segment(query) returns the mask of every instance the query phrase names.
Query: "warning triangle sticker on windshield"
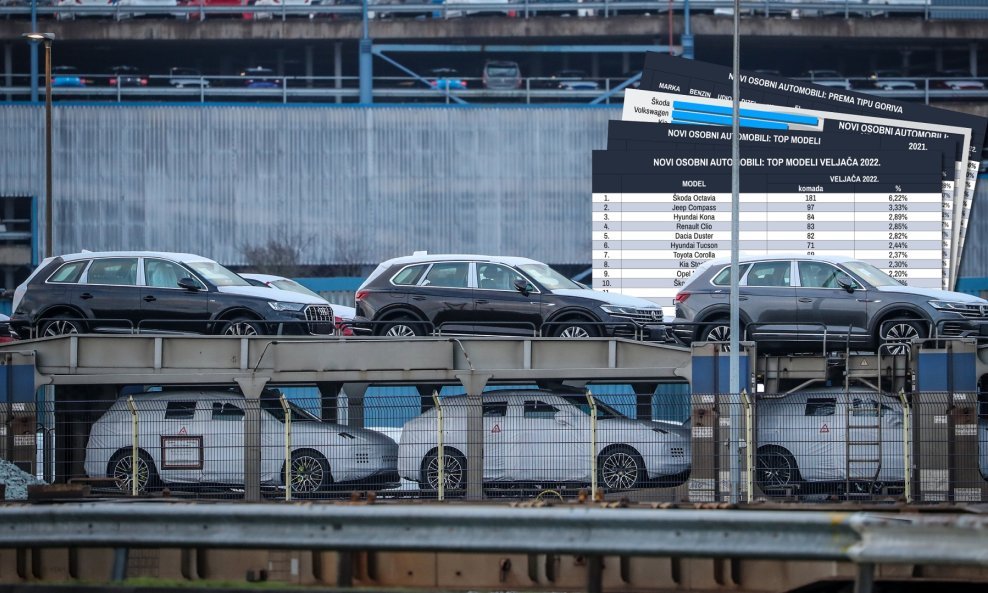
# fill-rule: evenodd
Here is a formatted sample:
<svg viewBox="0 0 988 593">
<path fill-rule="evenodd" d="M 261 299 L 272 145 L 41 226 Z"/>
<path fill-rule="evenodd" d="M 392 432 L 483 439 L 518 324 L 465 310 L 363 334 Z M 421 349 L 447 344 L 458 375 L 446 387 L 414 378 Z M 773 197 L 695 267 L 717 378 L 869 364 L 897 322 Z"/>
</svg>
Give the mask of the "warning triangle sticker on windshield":
<svg viewBox="0 0 988 593">
<path fill-rule="evenodd" d="M 820 433 L 828 433 L 830 432 L 829 428 L 827 424 L 823 424 L 820 430 Z"/>
<path fill-rule="evenodd" d="M 498 424 L 495 424 L 491 430 L 491 433 L 499 433 L 502 431 L 501 430 Z"/>
<path fill-rule="evenodd" d="M 183 426 L 180 430 L 178 434 L 181 435 L 187 435 L 188 433 L 186 427 Z"/>
</svg>

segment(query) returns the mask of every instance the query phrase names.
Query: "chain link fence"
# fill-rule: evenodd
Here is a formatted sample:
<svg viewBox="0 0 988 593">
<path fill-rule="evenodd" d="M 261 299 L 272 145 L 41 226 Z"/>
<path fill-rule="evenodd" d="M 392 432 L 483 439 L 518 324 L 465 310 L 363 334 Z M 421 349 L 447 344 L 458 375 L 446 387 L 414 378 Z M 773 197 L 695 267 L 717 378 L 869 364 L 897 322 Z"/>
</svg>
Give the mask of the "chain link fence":
<svg viewBox="0 0 988 593">
<path fill-rule="evenodd" d="M 661 385 L 645 394 L 629 385 L 591 385 L 585 388 L 489 387 L 481 397 L 466 396 L 463 389 L 449 386 L 364 387 L 272 387 L 253 399 L 234 389 L 179 387 L 127 390 L 117 397 L 57 400 L 57 404 L 8 404 L 0 444 L 0 481 L 8 485 L 7 498 L 24 498 L 23 484 L 40 481 L 84 484 L 95 496 L 169 496 L 206 499 L 245 498 L 253 485 L 267 499 L 341 499 L 360 491 L 382 499 L 520 499 L 592 496 L 601 499 L 661 503 L 854 500 L 872 502 L 981 502 L 988 498 L 988 395 L 955 392 L 883 393 L 873 390 L 809 389 L 788 394 L 692 394 L 686 385 Z"/>
</svg>

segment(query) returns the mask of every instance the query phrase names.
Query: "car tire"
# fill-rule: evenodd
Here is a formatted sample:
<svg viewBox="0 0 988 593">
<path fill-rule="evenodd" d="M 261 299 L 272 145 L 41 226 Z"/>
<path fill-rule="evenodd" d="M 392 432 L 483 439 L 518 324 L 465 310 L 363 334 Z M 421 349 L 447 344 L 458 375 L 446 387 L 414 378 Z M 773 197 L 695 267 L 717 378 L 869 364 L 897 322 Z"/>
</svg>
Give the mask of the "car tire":
<svg viewBox="0 0 988 593">
<path fill-rule="evenodd" d="M 465 490 L 467 475 L 467 467 L 465 458 L 460 451 L 444 446 L 444 489 L 446 493 Z M 429 452 L 422 461 L 420 487 L 424 491 L 437 492 L 439 483 L 438 472 L 439 465 L 438 448 Z"/>
<path fill-rule="evenodd" d="M 418 323 L 416 319 L 408 315 L 404 315 L 394 318 L 382 326 L 381 331 L 381 335 L 397 338 L 404 338 L 421 336 L 425 336 L 425 330 L 421 323 Z"/>
<path fill-rule="evenodd" d="M 132 449 L 128 447 L 117 451 L 108 463 L 106 477 L 116 479 L 122 494 L 132 494 Z M 139 493 L 146 493 L 159 487 L 160 479 L 155 465 L 152 458 L 144 451 L 139 448 L 138 453 L 137 482 L 137 489 Z"/>
<path fill-rule="evenodd" d="M 223 323 L 221 327 L 220 334 L 227 336 L 236 336 L 241 337 L 263 335 L 264 333 L 262 327 L 255 319 L 245 316 L 238 316 Z"/>
<path fill-rule="evenodd" d="M 914 338 L 923 338 L 928 337 L 927 329 L 921 321 L 917 320 L 904 319 L 897 321 L 884 321 L 879 324 L 877 343 L 880 353 L 890 355 L 899 355 L 906 354 L 910 347 L 908 342 Z"/>
<path fill-rule="evenodd" d="M 319 452 L 307 449 L 292 451 L 291 460 L 291 475 L 292 493 L 301 497 L 315 495 L 326 490 L 333 482 L 330 466 L 326 458 Z M 284 464 L 282 470 L 282 482 L 284 482 Z"/>
<path fill-rule="evenodd" d="M 65 335 L 80 334 L 84 332 L 84 327 L 82 321 L 78 317 L 70 315 L 59 316 L 57 319 L 41 320 L 38 325 L 38 337 L 52 337 Z"/>
<path fill-rule="evenodd" d="M 600 455 L 598 461 L 598 482 L 606 489 L 610 491 L 627 490 L 641 487 L 644 483 L 647 475 L 644 462 L 640 454 L 632 448 L 624 446 L 609 449 Z"/>
<path fill-rule="evenodd" d="M 708 342 L 725 342 L 719 345 L 720 351 L 725 352 L 730 352 L 729 340 L 731 336 L 729 319 L 724 318 L 711 321 L 710 325 L 701 326 L 699 341 Z M 738 329 L 743 336 L 743 326 Z"/>
<path fill-rule="evenodd" d="M 555 323 L 552 332 L 552 337 L 571 338 L 585 338 L 598 337 L 599 333 L 598 329 L 585 321 L 567 321 Z"/>
<path fill-rule="evenodd" d="M 799 487 L 801 480 L 797 464 L 791 453 L 784 448 L 771 446 L 758 449 L 756 460 L 756 478 L 759 486 L 764 493 L 770 495 L 784 494 L 788 489 Z"/>
</svg>

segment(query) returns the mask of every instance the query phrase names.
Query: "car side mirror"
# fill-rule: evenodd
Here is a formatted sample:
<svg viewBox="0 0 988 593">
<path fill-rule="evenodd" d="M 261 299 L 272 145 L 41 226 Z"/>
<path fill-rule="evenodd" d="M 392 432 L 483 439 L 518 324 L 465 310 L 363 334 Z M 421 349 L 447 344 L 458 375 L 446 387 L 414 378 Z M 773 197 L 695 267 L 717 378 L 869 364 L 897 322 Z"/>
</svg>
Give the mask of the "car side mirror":
<svg viewBox="0 0 988 593">
<path fill-rule="evenodd" d="M 853 282 L 851 278 L 845 274 L 840 274 L 836 276 L 836 281 L 839 286 L 843 288 L 849 293 L 854 293 L 854 286 Z"/>
<path fill-rule="evenodd" d="M 185 289 L 193 291 L 199 291 L 200 287 L 198 283 L 193 279 L 189 277 L 185 277 L 178 280 L 178 286 Z"/>
<path fill-rule="evenodd" d="M 515 288 L 521 293 L 526 296 L 530 295 L 529 283 L 523 279 L 515 279 L 514 284 Z"/>
</svg>

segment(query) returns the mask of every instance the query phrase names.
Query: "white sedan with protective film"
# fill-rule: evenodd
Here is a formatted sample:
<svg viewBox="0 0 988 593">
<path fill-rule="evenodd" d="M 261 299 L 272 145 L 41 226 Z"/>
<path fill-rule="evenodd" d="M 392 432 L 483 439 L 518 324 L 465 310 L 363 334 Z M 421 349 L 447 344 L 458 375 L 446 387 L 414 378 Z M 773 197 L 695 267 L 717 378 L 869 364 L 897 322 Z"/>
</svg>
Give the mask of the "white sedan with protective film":
<svg viewBox="0 0 988 593">
<path fill-rule="evenodd" d="M 181 389 L 134 395 L 138 424 L 137 490 L 145 492 L 163 487 L 244 487 L 244 439 L 247 402 L 242 394 L 234 391 Z M 291 412 L 291 489 L 299 495 L 315 495 L 342 483 L 367 489 L 392 487 L 399 482 L 396 470 L 397 445 L 391 438 L 371 430 L 344 426 L 320 420 L 294 404 L 289 404 Z M 115 402 L 92 427 L 86 449 L 85 468 L 87 475 L 94 478 L 114 478 L 123 492 L 131 493 L 134 466 L 133 445 L 133 417 L 126 397 Z M 278 390 L 267 390 L 260 397 L 261 419 L 261 452 L 260 485 L 270 488 L 285 489 L 285 413 Z"/>
<path fill-rule="evenodd" d="M 763 492 L 769 495 L 787 493 L 795 494 L 828 491 L 858 493 L 879 492 L 887 488 L 900 488 L 904 481 L 903 430 L 903 410 L 897 396 L 880 394 L 874 391 L 848 391 L 829 389 L 794 393 L 778 397 L 760 397 L 754 406 L 757 419 L 756 478 Z"/>
<path fill-rule="evenodd" d="M 485 393 L 482 398 L 484 447 L 484 485 L 488 487 L 503 485 L 531 485 L 541 487 L 568 485 L 586 485 L 591 483 L 591 407 L 583 392 L 531 390 L 499 390 Z M 594 457 L 597 468 L 599 486 L 609 490 L 628 490 L 660 482 L 681 483 L 690 467 L 690 443 L 688 438 L 650 422 L 630 419 L 606 404 L 596 401 L 597 415 Z M 399 470 L 401 477 L 419 483 L 423 490 L 438 490 L 439 480 L 437 410 L 433 408 L 403 425 L 399 448 Z M 466 457 L 468 433 L 467 426 L 468 401 L 465 395 L 441 398 L 443 414 L 444 487 L 451 492 L 465 488 L 469 468 Z"/>
</svg>

